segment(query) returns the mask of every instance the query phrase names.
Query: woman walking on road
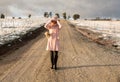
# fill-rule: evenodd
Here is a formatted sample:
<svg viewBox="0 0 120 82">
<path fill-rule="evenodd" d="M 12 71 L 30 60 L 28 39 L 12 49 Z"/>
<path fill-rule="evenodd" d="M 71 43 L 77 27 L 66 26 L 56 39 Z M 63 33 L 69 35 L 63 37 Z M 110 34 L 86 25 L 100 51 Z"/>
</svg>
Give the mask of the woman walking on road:
<svg viewBox="0 0 120 82">
<path fill-rule="evenodd" d="M 61 29 L 61 25 L 57 18 L 58 17 L 55 17 L 52 19 L 47 23 L 46 23 L 44 27 L 49 30 L 49 36 L 47 44 L 47 46 L 46 50 L 49 50 L 50 51 L 51 61 L 52 66 L 51 69 L 55 69 L 56 71 L 57 67 L 58 54 L 59 48 L 59 30 Z"/>
</svg>

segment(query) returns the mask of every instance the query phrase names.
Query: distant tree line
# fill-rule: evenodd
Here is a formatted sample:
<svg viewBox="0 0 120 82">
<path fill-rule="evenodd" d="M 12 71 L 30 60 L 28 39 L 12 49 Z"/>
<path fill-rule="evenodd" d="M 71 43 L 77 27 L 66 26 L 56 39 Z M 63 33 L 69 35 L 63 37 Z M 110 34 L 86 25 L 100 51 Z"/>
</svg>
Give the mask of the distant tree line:
<svg viewBox="0 0 120 82">
<path fill-rule="evenodd" d="M 44 12 L 44 17 L 49 18 L 47 17 L 52 17 L 53 16 L 52 12 Z M 71 17 L 69 14 L 68 16 L 66 12 L 64 12 L 63 14 L 62 12 L 62 16 L 66 21 L 66 19 L 70 19 Z M 80 19 L 80 15 L 78 14 L 74 14 L 72 18 L 75 20 Z M 59 18 L 60 18 L 60 14 L 59 13 L 55 13 L 55 15 Z"/>
<path fill-rule="evenodd" d="M 111 21 L 113 19 L 109 18 L 103 18 L 97 17 L 93 19 L 86 19 L 84 20 L 88 20 L 99 21 Z"/>
<path fill-rule="evenodd" d="M 74 20 L 76 20 L 80 18 L 80 15 L 78 14 L 74 14 L 73 17 Z"/>
<path fill-rule="evenodd" d="M 5 15 L 2 13 L 0 16 L 1 19 L 5 19 Z M 29 13 L 28 18 L 31 18 L 32 15 L 30 14 Z M 18 17 L 18 19 L 22 19 L 22 17 Z M 12 17 L 12 19 L 15 19 L 15 17 Z"/>
<path fill-rule="evenodd" d="M 3 19 L 5 19 L 5 15 L 3 14 L 1 14 L 0 18 Z"/>
<path fill-rule="evenodd" d="M 44 12 L 44 17 L 49 18 L 47 17 L 52 17 L 52 12 Z"/>
<path fill-rule="evenodd" d="M 52 18 L 53 14 L 52 12 L 44 12 L 44 17 L 48 18 L 48 17 Z M 71 16 L 69 14 L 68 16 L 66 12 L 65 11 L 62 15 L 62 16 L 66 21 L 66 19 L 70 19 L 71 17 Z M 75 14 L 72 16 L 73 19 L 75 20 L 80 19 L 80 15 L 79 14 Z M 5 19 L 5 15 L 3 14 L 1 14 L 0 17 L 1 19 Z M 55 15 L 59 18 L 60 18 L 60 14 L 59 13 L 55 13 Z M 31 18 L 32 15 L 30 14 L 28 14 L 28 18 Z M 18 17 L 18 19 L 22 19 L 22 17 Z M 11 17 L 14 19 L 15 19 L 15 17 Z"/>
<path fill-rule="evenodd" d="M 74 14 L 72 18 L 75 20 L 80 19 L 80 15 L 78 14 Z M 63 14 L 63 18 L 66 19 L 70 19 L 71 17 L 69 14 L 68 17 L 65 11 Z"/>
</svg>

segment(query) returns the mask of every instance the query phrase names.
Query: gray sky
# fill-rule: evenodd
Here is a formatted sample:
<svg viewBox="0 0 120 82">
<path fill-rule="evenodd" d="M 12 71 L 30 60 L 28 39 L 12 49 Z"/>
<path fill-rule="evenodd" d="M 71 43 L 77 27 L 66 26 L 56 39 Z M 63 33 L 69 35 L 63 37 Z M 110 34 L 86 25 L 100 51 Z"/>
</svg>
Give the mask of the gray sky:
<svg viewBox="0 0 120 82">
<path fill-rule="evenodd" d="M 120 7 L 119 9 L 120 4 L 120 0 L 0 0 L 0 13 L 5 13 L 10 16 L 25 16 L 29 14 L 29 13 L 36 16 L 39 15 L 44 15 L 42 14 L 46 11 L 50 12 L 50 11 L 62 14 L 64 12 L 68 12 L 66 13 L 71 15 L 75 13 L 76 13 L 80 14 L 82 18 L 90 18 L 99 16 L 100 17 L 107 17 L 116 18 L 120 18 Z"/>
</svg>

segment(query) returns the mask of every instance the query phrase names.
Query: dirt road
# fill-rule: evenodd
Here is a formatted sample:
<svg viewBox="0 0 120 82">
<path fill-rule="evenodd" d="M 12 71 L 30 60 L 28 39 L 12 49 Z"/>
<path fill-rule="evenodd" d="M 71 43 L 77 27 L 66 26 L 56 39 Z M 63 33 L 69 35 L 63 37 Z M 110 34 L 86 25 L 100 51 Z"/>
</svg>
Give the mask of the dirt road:
<svg viewBox="0 0 120 82">
<path fill-rule="evenodd" d="M 61 23 L 63 26 L 63 27 L 60 32 L 60 39 L 61 49 L 59 55 L 58 66 L 58 70 L 51 70 L 50 68 L 51 64 L 50 63 L 49 52 L 45 51 L 47 40 L 42 34 L 38 37 L 19 49 L 13 52 L 8 54 L 7 56 L 1 57 L 0 58 L 0 82 L 120 82 L 120 57 L 119 53 L 116 53 L 107 49 L 103 48 L 103 46 L 101 46 L 91 41 L 84 37 L 72 26 L 68 24 L 69 23 L 65 21 L 61 21 Z"/>
</svg>

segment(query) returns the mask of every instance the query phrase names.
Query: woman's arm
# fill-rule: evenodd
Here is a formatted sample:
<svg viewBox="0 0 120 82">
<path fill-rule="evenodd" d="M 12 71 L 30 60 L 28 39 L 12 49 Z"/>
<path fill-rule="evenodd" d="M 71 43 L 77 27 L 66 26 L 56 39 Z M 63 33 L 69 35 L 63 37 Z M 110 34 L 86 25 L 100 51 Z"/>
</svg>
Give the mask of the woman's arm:
<svg viewBox="0 0 120 82">
<path fill-rule="evenodd" d="M 57 23 L 59 27 L 60 30 L 62 26 L 61 25 L 59 21 L 57 21 Z"/>
<path fill-rule="evenodd" d="M 51 21 L 50 19 L 44 26 L 47 30 L 48 29 L 50 28 L 50 25 L 49 25 Z"/>
</svg>

